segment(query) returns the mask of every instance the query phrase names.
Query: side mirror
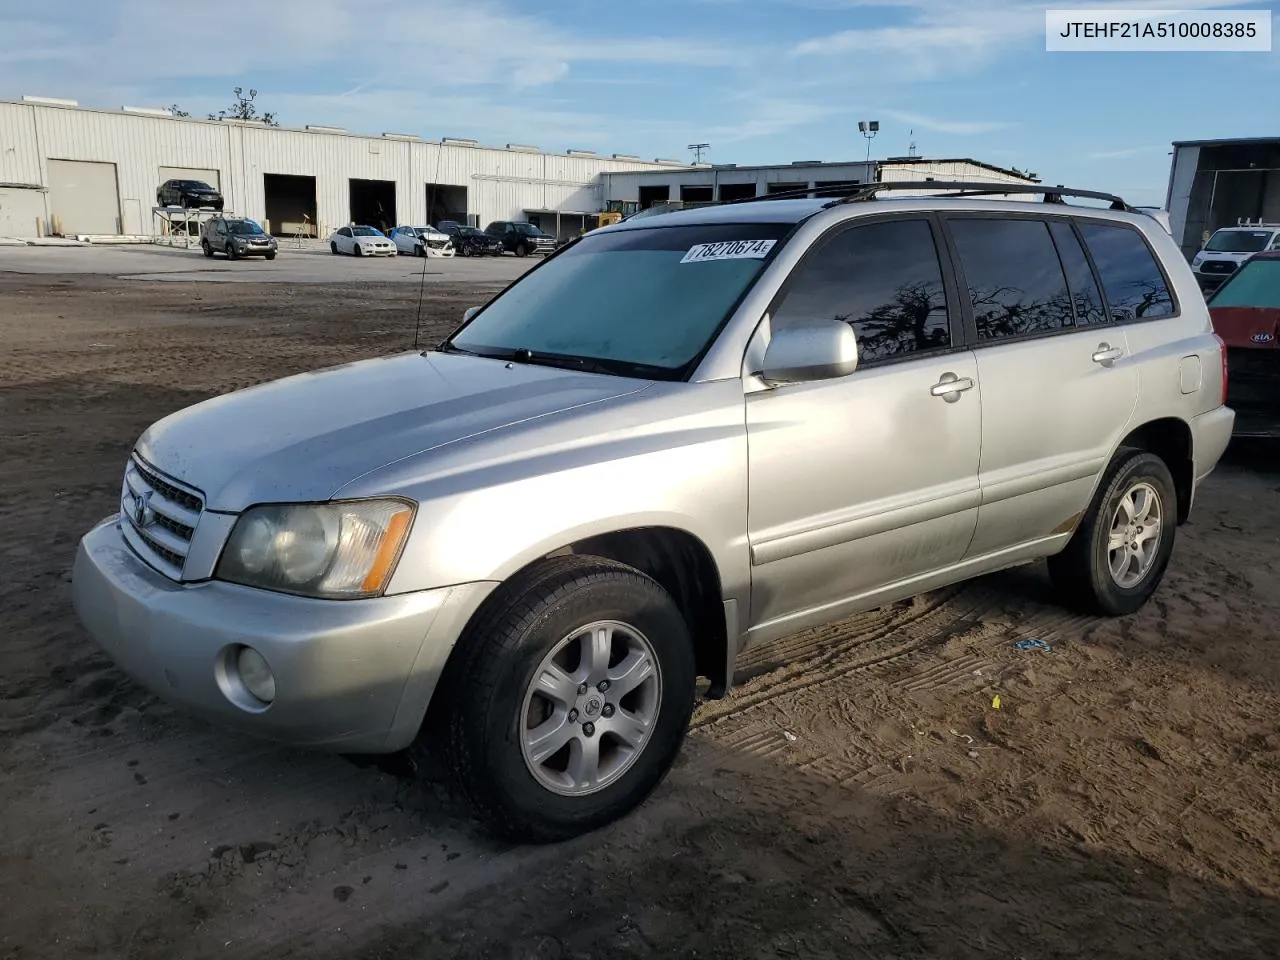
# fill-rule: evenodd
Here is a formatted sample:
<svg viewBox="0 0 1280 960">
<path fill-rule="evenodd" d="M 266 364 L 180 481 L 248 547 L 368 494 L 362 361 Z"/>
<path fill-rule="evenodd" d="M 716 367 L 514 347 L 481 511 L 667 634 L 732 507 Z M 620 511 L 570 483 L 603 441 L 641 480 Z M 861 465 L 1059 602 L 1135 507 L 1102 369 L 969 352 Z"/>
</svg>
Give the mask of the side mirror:
<svg viewBox="0 0 1280 960">
<path fill-rule="evenodd" d="M 465 309 L 463 316 L 463 323 L 468 322 L 481 308 L 478 306 L 473 306 Z"/>
<path fill-rule="evenodd" d="M 848 376 L 856 370 L 858 355 L 856 337 L 851 326 L 843 321 L 830 321 L 816 324 L 790 327 L 774 332 L 765 352 L 761 377 L 771 385 L 811 382 Z"/>
</svg>

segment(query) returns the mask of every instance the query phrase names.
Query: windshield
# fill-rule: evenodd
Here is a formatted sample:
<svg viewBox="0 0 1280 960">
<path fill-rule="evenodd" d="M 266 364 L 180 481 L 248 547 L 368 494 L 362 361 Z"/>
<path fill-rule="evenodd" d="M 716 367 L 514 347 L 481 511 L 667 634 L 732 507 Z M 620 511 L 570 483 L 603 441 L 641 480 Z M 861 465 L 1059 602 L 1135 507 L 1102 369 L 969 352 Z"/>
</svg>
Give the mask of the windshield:
<svg viewBox="0 0 1280 960">
<path fill-rule="evenodd" d="M 1204 249 L 1208 252 L 1251 253 L 1264 250 L 1273 235 L 1273 231 L 1225 230 L 1219 230 L 1210 239 Z"/>
<path fill-rule="evenodd" d="M 384 235 L 374 228 L 366 226 L 358 226 L 352 228 L 352 235 L 358 237 L 380 237 Z"/>
<path fill-rule="evenodd" d="M 264 232 L 260 226 L 255 222 L 249 221 L 234 221 L 229 223 L 229 230 L 232 234 L 241 235 L 262 235 Z"/>
<path fill-rule="evenodd" d="M 592 361 L 612 372 L 678 380 L 714 339 L 730 312 L 759 275 L 769 255 L 791 226 L 784 223 L 760 224 L 713 224 L 631 230 L 589 236 L 531 271 L 491 302 L 449 340 L 445 347 L 506 359 L 554 362 L 556 357 Z"/>
<path fill-rule="evenodd" d="M 541 235 L 541 231 L 533 225 L 528 223 L 516 223 L 514 226 L 517 232 L 527 235 Z"/>
<path fill-rule="evenodd" d="M 1211 307 L 1233 307 L 1280 308 L 1280 260 L 1254 260 L 1245 264 L 1210 300 Z"/>
<path fill-rule="evenodd" d="M 456 227 L 454 228 L 459 235 L 464 236 L 484 236 L 485 234 L 477 228 L 468 226 Z"/>
<path fill-rule="evenodd" d="M 187 189 L 207 191 L 212 191 L 213 189 L 210 185 L 201 181 L 188 181 L 186 185 Z"/>
</svg>

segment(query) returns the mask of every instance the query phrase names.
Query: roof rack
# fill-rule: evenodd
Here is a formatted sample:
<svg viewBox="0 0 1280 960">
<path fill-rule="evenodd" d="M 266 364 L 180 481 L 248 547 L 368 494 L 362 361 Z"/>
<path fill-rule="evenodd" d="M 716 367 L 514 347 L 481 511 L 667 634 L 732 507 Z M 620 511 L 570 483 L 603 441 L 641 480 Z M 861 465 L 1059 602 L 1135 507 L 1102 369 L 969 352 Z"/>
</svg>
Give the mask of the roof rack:
<svg viewBox="0 0 1280 960">
<path fill-rule="evenodd" d="M 1140 213 L 1118 196 L 1103 192 L 1066 187 L 1062 185 L 1051 186 L 983 181 L 926 181 L 899 181 L 838 185 L 781 191 L 762 197 L 751 197 L 723 202 L 729 204 L 768 200 L 825 196 L 832 195 L 836 198 L 826 206 L 873 199 L 880 193 L 901 190 L 948 191 L 948 195 L 954 197 L 973 197 L 1012 194 L 1042 195 L 1045 203 L 1064 203 L 1064 197 L 1095 199 L 1110 202 L 1110 209 Z"/>
</svg>

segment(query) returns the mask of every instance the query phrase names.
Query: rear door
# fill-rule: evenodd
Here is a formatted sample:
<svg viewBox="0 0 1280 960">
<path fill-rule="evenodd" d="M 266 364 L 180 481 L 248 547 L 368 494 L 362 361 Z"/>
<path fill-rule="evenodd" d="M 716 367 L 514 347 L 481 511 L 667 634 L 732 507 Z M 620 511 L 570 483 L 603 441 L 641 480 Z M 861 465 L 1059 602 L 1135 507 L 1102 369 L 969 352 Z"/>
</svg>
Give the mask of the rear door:
<svg viewBox="0 0 1280 960">
<path fill-rule="evenodd" d="M 945 219 L 962 291 L 968 339 L 973 344 L 982 391 L 981 499 L 976 532 L 967 557 L 976 558 L 1051 539 L 1073 531 L 1086 507 L 1095 480 L 1127 426 L 1138 397 L 1138 378 L 1123 327 L 1108 323 L 1106 300 L 1070 218 L 982 214 L 949 214 Z"/>
</svg>

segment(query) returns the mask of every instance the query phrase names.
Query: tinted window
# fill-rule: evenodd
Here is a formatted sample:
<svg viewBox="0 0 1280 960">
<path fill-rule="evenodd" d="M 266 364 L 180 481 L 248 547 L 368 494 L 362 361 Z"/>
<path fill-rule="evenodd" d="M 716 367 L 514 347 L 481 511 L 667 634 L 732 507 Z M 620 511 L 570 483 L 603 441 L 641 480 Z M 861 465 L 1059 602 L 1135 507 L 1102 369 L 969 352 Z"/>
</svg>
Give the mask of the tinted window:
<svg viewBox="0 0 1280 960">
<path fill-rule="evenodd" d="M 1039 334 L 1073 326 L 1071 299 L 1061 265 L 1046 223 L 1038 220 L 956 219 L 949 223 L 960 257 L 980 340 L 1002 339 Z"/>
<path fill-rule="evenodd" d="M 703 351 L 719 331 L 732 308 L 760 274 L 774 246 L 790 228 L 790 223 L 741 223 L 639 229 L 591 235 L 526 274 L 487 305 L 450 340 L 453 347 L 506 360 L 528 350 L 527 361 L 581 369 L 585 360 L 614 373 L 673 378 Z"/>
<path fill-rule="evenodd" d="M 343 227 L 338 231 L 341 236 L 346 237 L 352 237 L 352 232 L 349 227 Z"/>
<path fill-rule="evenodd" d="M 1210 299 L 1211 307 L 1248 307 L 1273 309 L 1280 308 L 1280 260 L 1268 259 L 1249 261 Z"/>
<path fill-rule="evenodd" d="M 1057 247 L 1060 259 L 1065 272 L 1075 310 L 1075 320 L 1078 325 L 1091 325 L 1106 322 L 1105 309 L 1097 281 L 1089 264 L 1075 232 L 1069 224 L 1059 221 L 1050 223 L 1050 230 Z"/>
<path fill-rule="evenodd" d="M 948 347 L 951 342 L 945 293 L 939 261 L 929 221 L 921 219 L 884 222 L 854 227 L 832 237 L 800 264 L 782 301 L 771 320 L 772 328 L 834 320 L 850 322 L 858 338 L 860 362 L 873 362 L 920 351 Z"/>
<path fill-rule="evenodd" d="M 1130 227 L 1081 222 L 1079 226 L 1096 265 L 1108 300 L 1113 318 L 1119 321 L 1157 318 L 1171 315 L 1173 311 L 1172 297 L 1161 272 L 1143 237 Z"/>
</svg>

